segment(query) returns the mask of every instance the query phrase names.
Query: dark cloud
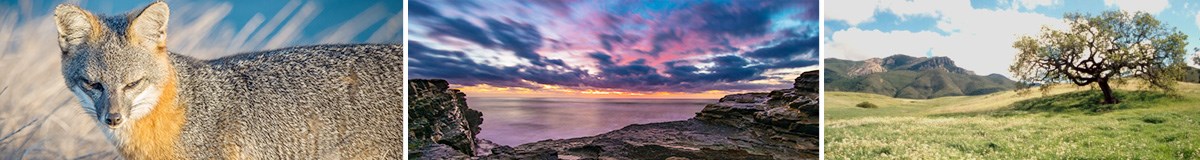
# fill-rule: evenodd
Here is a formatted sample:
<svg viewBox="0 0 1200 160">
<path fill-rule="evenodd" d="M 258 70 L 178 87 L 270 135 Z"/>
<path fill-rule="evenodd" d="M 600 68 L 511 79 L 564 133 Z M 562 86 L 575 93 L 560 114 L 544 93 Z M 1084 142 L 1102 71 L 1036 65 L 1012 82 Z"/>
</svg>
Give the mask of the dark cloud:
<svg viewBox="0 0 1200 160">
<path fill-rule="evenodd" d="M 455 51 L 448 51 L 433 49 L 426 46 L 419 42 L 409 42 L 409 73 L 415 78 L 438 78 L 452 80 L 457 84 L 470 85 L 481 84 L 485 83 L 495 85 L 505 86 L 528 87 L 528 84 L 518 83 L 521 78 L 506 74 L 502 69 L 497 68 L 483 64 L 476 63 L 467 58 L 466 53 Z"/>
<path fill-rule="evenodd" d="M 621 77 L 636 76 L 643 76 L 648 75 L 657 74 L 657 70 L 652 67 L 647 65 L 645 59 L 639 59 L 632 62 L 628 65 L 612 66 L 604 66 L 600 69 L 602 70 L 605 76 Z"/>
<path fill-rule="evenodd" d="M 743 56 L 754 59 L 766 64 L 764 69 L 792 68 L 812 66 L 818 64 L 818 48 L 819 42 L 817 37 L 804 37 L 802 38 L 787 38 L 775 45 L 761 48 L 743 53 Z M 814 53 L 807 55 L 810 57 L 799 57 L 808 53 Z"/>
<path fill-rule="evenodd" d="M 543 61 L 546 63 L 554 64 L 560 66 L 566 66 L 565 62 L 563 60 L 559 59 L 555 59 L 543 58 Z"/>
<path fill-rule="evenodd" d="M 450 37 L 465 40 L 487 48 L 499 48 L 512 51 L 519 57 L 525 59 L 538 66 L 549 65 L 567 66 L 564 61 L 556 59 L 549 59 L 542 56 L 535 51 L 542 47 L 545 40 L 535 26 L 528 24 L 516 22 L 509 20 L 502 21 L 488 18 L 483 20 L 487 27 L 487 29 L 482 28 L 466 20 L 460 18 L 438 17 L 433 17 L 441 14 L 428 14 L 431 22 L 436 23 L 433 25 L 428 25 L 432 30 L 429 35 L 435 37 Z M 429 13 L 438 13 L 434 10 L 430 10 Z"/>
<path fill-rule="evenodd" d="M 675 87 L 670 85 L 678 82 L 673 79 L 668 78 L 658 73 L 657 69 L 647 64 L 645 59 L 638 59 L 626 65 L 608 65 L 600 66 L 601 73 L 596 76 L 601 80 L 588 83 L 592 86 L 606 88 L 617 88 L 634 90 L 639 91 L 657 91 L 666 90 L 671 91 L 679 89 L 662 89 L 669 87 Z"/>
<path fill-rule="evenodd" d="M 802 54 L 817 51 L 819 43 L 818 38 L 814 37 L 810 37 L 808 38 L 793 38 L 784 40 L 776 45 L 759 49 L 757 50 L 747 52 L 743 55 L 750 58 L 765 59 L 791 59 Z"/>
<path fill-rule="evenodd" d="M 491 47 L 496 45 L 496 42 L 492 40 L 484 29 L 473 24 L 463 19 L 453 18 L 442 18 L 438 20 L 441 23 L 437 25 L 429 25 L 433 31 L 430 34 L 434 36 L 448 36 L 472 42 L 484 47 Z"/>
<path fill-rule="evenodd" d="M 638 52 L 656 57 L 660 57 L 659 56 L 661 52 L 665 51 L 667 45 L 675 45 L 683 42 L 682 33 L 672 29 L 666 31 L 657 33 L 652 37 L 651 41 L 652 45 L 652 49 L 647 51 L 638 50 Z"/>
<path fill-rule="evenodd" d="M 713 3 L 704 3 L 692 9 L 695 14 L 689 16 L 694 16 L 705 21 L 700 21 L 697 30 L 715 35 L 723 35 L 735 37 L 750 37 L 763 35 L 769 30 L 771 14 L 776 6 L 772 5 L 764 5 L 766 6 L 757 5 L 745 6 L 725 5 Z M 690 18 L 681 20 L 693 20 Z M 683 24 L 688 22 L 679 22 Z"/>
<path fill-rule="evenodd" d="M 709 83 L 720 82 L 731 82 L 762 79 L 766 77 L 759 76 L 760 73 L 765 72 L 763 68 L 751 65 L 750 61 L 734 55 L 727 55 L 704 60 L 701 62 L 712 62 L 714 66 L 707 68 L 699 68 L 692 65 L 681 65 L 679 61 L 665 63 L 668 68 L 666 72 L 673 77 L 682 81 Z"/>
<path fill-rule="evenodd" d="M 728 45 L 723 45 L 719 46 L 706 48 L 695 48 L 684 51 L 678 52 L 676 53 L 683 54 L 696 55 L 711 54 L 715 54 L 736 53 L 742 50 L 741 49 Z"/>
<path fill-rule="evenodd" d="M 807 7 L 809 8 L 804 8 L 805 10 L 806 11 L 802 14 L 797 14 L 795 18 L 806 20 L 816 21 L 819 20 L 820 9 L 815 7 Z M 808 0 L 803 2 L 806 4 L 812 4 L 810 5 L 805 5 L 808 6 L 818 6 L 816 0 Z"/>
<path fill-rule="evenodd" d="M 627 13 L 609 12 L 596 15 L 576 15 L 563 17 L 588 17 L 590 28 L 578 30 L 584 38 L 562 35 L 578 34 L 573 31 L 538 30 L 561 27 L 535 21 L 523 21 L 522 17 L 510 15 L 477 16 L 450 2 L 412 1 L 410 8 L 415 17 L 414 25 L 430 28 L 427 36 L 432 39 L 409 41 L 410 75 L 414 78 L 438 78 L 464 85 L 488 84 L 493 86 L 538 88 L 531 83 L 555 85 L 575 89 L 605 88 L 635 91 L 701 92 L 711 90 L 761 90 L 765 88 L 784 88 L 791 84 L 751 84 L 746 82 L 768 79 L 765 75 L 768 70 L 811 66 L 817 64 L 816 57 L 800 57 L 806 53 L 816 53 L 818 45 L 817 38 L 783 31 L 771 32 L 771 16 L 782 8 L 808 3 L 815 9 L 815 1 L 810 0 L 778 1 L 689 2 L 663 10 L 633 11 Z M 438 42 L 443 38 L 452 38 L 470 42 L 487 49 L 511 51 L 518 58 L 531 63 L 503 66 L 489 64 L 486 60 L 471 59 L 468 54 L 453 48 L 434 49 L 422 43 Z M 585 64 L 587 59 L 595 60 L 595 65 L 584 64 L 572 66 L 562 59 L 551 59 L 542 55 L 539 50 L 578 50 L 570 44 L 595 45 L 598 40 L 599 45 L 583 56 Z M 572 14 L 572 2 L 558 1 L 530 1 L 519 5 L 538 5 L 550 10 L 528 9 L 511 11 L 519 15 L 551 11 L 560 16 Z M 458 17 L 447 17 L 441 9 L 458 7 L 470 20 Z M 760 43 L 761 39 L 774 39 L 753 49 L 743 50 L 745 43 Z M 629 46 L 649 43 L 649 48 L 637 49 L 624 49 Z M 647 58 L 643 54 L 654 58 L 620 61 L 622 53 L 631 58 Z M 803 9 L 800 18 L 811 18 L 813 11 Z M 583 21 L 567 19 L 561 23 L 574 23 Z M 703 54 L 719 54 L 723 56 L 691 56 Z M 668 55 L 676 59 L 659 59 L 661 55 Z M 555 40 L 546 36 L 567 38 Z M 588 8 L 573 8 L 581 11 Z"/>
<path fill-rule="evenodd" d="M 659 23 L 653 27 L 655 31 L 650 38 L 650 48 L 646 50 L 634 50 L 635 52 L 657 57 L 665 52 L 673 45 L 681 45 L 683 37 L 696 38 L 707 40 L 709 44 L 730 47 L 719 47 L 689 48 L 683 51 L 670 51 L 685 54 L 716 52 L 736 52 L 735 47 L 731 47 L 730 41 L 763 36 L 771 34 L 771 16 L 784 8 L 804 6 L 816 6 L 816 1 L 808 0 L 799 0 L 795 1 L 742 1 L 720 2 L 707 2 L 685 5 L 679 10 L 670 13 L 665 20 L 670 23 Z M 605 35 L 601 35 L 601 42 L 606 51 L 612 52 L 612 42 Z M 607 20 L 613 22 L 623 22 L 627 20 Z M 634 15 L 622 15 L 628 17 L 637 17 L 635 12 Z M 814 9 L 800 8 L 805 11 L 813 10 Z M 797 15 L 809 14 L 808 11 Z"/>
<path fill-rule="evenodd" d="M 614 65 L 614 63 L 612 59 L 612 56 L 599 52 L 595 52 L 588 54 L 588 56 L 596 60 L 599 65 L 604 66 L 609 66 Z"/>
<path fill-rule="evenodd" d="M 612 52 L 612 43 L 615 43 L 620 44 L 624 42 L 624 38 L 621 37 L 616 35 L 605 34 L 601 34 L 597 36 L 600 40 L 604 49 L 609 52 Z"/>
<path fill-rule="evenodd" d="M 817 60 L 794 60 L 792 61 L 781 61 L 772 63 L 768 63 L 763 67 L 766 69 L 771 69 L 792 68 L 807 67 L 811 66 L 818 65 L 819 61 Z"/>
<path fill-rule="evenodd" d="M 519 65 L 510 67 L 500 67 L 481 64 L 472 61 L 462 52 L 432 49 L 419 42 L 410 42 L 410 74 L 415 78 L 437 78 L 446 79 L 458 84 L 467 85 L 486 84 L 503 87 L 537 87 L 523 81 L 577 88 L 616 88 L 633 91 L 703 92 L 709 90 L 746 90 L 767 87 L 780 88 L 784 85 L 744 84 L 737 82 L 763 79 L 764 67 L 755 65 L 750 60 L 733 55 L 721 56 L 700 61 L 714 63 L 712 67 L 700 68 L 682 61 L 664 62 L 668 69 L 661 73 L 644 59 L 635 60 L 626 64 L 614 64 L 611 56 L 597 52 L 588 55 L 601 63 L 598 74 L 589 74 L 580 68 L 552 69 L 545 67 Z"/>
<path fill-rule="evenodd" d="M 504 73 L 507 74 L 519 76 L 526 80 L 542 84 L 546 84 L 566 86 L 581 86 L 585 84 L 584 79 L 588 79 L 591 77 L 585 71 L 575 68 L 571 68 L 559 70 L 553 69 L 548 69 L 544 67 L 532 66 L 522 66 L 518 67 L 511 67 Z"/>
<path fill-rule="evenodd" d="M 534 1 L 525 1 L 527 2 L 531 2 L 538 5 L 542 6 L 553 11 L 560 16 L 570 16 L 572 12 L 567 0 L 536 0 Z"/>
<path fill-rule="evenodd" d="M 546 65 L 546 62 L 542 56 L 535 51 L 543 45 L 543 38 L 540 32 L 532 25 L 509 21 L 501 21 L 493 19 L 486 19 L 485 22 L 494 37 L 502 43 L 502 47 L 513 52 L 519 57 L 529 60 L 535 65 Z M 562 64 L 561 61 L 557 64 Z"/>
<path fill-rule="evenodd" d="M 583 83 L 577 80 L 587 77 L 586 72 L 578 69 L 554 70 L 533 66 L 523 66 L 499 67 L 476 63 L 468 58 L 465 53 L 457 51 L 448 51 L 429 48 L 422 43 L 413 41 L 409 43 L 409 62 L 410 74 L 415 78 L 437 78 L 450 80 L 455 83 L 465 85 L 486 84 L 509 87 L 533 87 L 532 85 L 521 81 L 526 80 L 544 84 L 567 85 L 578 85 Z"/>
<path fill-rule="evenodd" d="M 442 15 L 435 9 L 434 9 L 421 1 L 410 1 L 409 4 L 409 14 L 414 16 L 415 17 L 427 16 L 432 17 L 441 17 Z"/>
</svg>

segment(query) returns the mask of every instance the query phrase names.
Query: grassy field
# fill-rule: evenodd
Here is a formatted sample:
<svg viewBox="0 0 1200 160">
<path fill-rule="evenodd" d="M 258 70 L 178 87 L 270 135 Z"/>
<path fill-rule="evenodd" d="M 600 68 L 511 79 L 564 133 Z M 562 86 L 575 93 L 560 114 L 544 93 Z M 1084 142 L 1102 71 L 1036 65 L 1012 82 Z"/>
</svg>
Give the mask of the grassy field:
<svg viewBox="0 0 1200 160">
<path fill-rule="evenodd" d="M 1023 94 L 1009 91 L 977 96 L 946 97 L 926 100 L 900 99 L 871 94 L 840 92 L 826 92 L 826 113 L 825 154 L 828 159 L 871 159 L 882 158 L 927 159 L 1103 159 L 1200 159 L 1200 84 L 1181 83 L 1174 94 L 1134 90 L 1136 85 L 1125 85 L 1118 94 L 1123 103 L 1116 105 L 1096 105 L 1099 92 L 1086 87 L 1056 86 L 1044 94 L 1036 91 Z M 861 108 L 854 106 L 863 102 L 875 103 L 879 108 Z"/>
</svg>

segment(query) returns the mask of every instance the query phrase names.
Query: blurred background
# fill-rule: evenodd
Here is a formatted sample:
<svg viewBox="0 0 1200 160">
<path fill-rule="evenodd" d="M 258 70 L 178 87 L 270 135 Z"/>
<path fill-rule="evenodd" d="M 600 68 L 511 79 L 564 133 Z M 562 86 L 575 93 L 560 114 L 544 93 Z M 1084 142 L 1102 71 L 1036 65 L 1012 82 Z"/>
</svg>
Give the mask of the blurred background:
<svg viewBox="0 0 1200 160">
<path fill-rule="evenodd" d="M 95 14 L 116 15 L 140 9 L 153 0 L 86 1 L 34 0 L 0 0 L 0 159 L 117 159 L 117 153 L 98 128 L 97 122 L 83 112 L 76 99 L 70 95 L 62 78 L 56 28 L 52 15 L 54 7 L 62 3 L 77 4 Z M 382 1 L 367 0 L 351 1 L 286 1 L 274 0 L 252 1 L 221 0 L 211 1 L 182 1 L 166 0 L 171 9 L 168 31 L 168 51 L 204 59 L 208 59 L 240 53 L 302 45 L 341 43 L 401 43 L 403 31 L 402 0 Z"/>
</svg>

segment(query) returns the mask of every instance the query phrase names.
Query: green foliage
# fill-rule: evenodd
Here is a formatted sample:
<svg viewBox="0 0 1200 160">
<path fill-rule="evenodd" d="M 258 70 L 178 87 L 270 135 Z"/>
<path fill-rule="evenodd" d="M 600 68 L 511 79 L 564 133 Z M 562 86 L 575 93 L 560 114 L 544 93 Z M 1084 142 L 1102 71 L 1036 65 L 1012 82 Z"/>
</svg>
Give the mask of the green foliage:
<svg viewBox="0 0 1200 160">
<path fill-rule="evenodd" d="M 1200 56 L 1194 56 L 1192 60 L 1193 60 L 1193 61 L 1196 65 L 1200 65 Z M 1196 48 L 1194 49 L 1198 52 L 1200 52 L 1200 48 Z"/>
<path fill-rule="evenodd" d="M 1184 72 L 1184 74 L 1180 77 L 1179 81 L 1184 82 L 1196 83 L 1200 83 L 1200 69 L 1191 67 L 1187 67 Z M 1197 56 L 1195 60 L 1200 60 L 1200 56 Z"/>
<path fill-rule="evenodd" d="M 1122 11 L 1111 11 L 1096 15 L 1067 13 L 1064 18 L 1069 27 L 1065 30 L 1055 30 L 1045 27 L 1039 36 L 1023 36 L 1012 45 L 1018 50 L 1017 58 L 1009 68 L 1019 82 L 1044 84 L 1055 83 L 1072 83 L 1081 86 L 1095 84 L 1106 94 L 1104 103 L 1118 103 L 1111 94 L 1110 83 L 1121 84 L 1121 77 L 1131 77 L 1144 80 L 1155 88 L 1170 91 L 1187 66 L 1184 57 L 1187 53 L 1185 48 L 1189 43 L 1185 41 L 1188 36 L 1175 28 L 1162 23 L 1149 14 L 1143 12 L 1129 13 Z"/>
<path fill-rule="evenodd" d="M 876 105 L 869 102 L 864 101 L 864 102 L 857 104 L 856 107 L 865 108 L 876 108 L 880 107 Z"/>
</svg>

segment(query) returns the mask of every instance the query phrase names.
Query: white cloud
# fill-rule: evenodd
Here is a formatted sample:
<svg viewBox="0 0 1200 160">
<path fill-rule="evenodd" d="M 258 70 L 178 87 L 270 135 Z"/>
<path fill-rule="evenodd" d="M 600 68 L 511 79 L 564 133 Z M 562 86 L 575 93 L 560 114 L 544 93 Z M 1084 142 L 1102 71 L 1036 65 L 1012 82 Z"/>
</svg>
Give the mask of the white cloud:
<svg viewBox="0 0 1200 160">
<path fill-rule="evenodd" d="M 1139 11 L 1146 12 L 1152 14 L 1157 14 L 1164 10 L 1168 7 L 1168 0 L 1105 0 L 1104 3 L 1108 6 L 1116 6 L 1122 10 L 1131 11 Z"/>
<path fill-rule="evenodd" d="M 1200 11 L 1198 11 L 1195 15 L 1195 22 L 1197 26 L 1200 26 Z"/>
<path fill-rule="evenodd" d="M 1004 3 L 1012 4 L 1011 8 L 1016 9 L 1035 9 L 1039 7 L 1056 5 L 1060 3 L 1060 0 L 1010 0 L 1012 1 L 1007 1 Z"/>
<path fill-rule="evenodd" d="M 899 0 L 877 0 L 868 2 L 858 1 L 830 1 L 826 6 L 825 15 L 827 20 L 841 20 L 846 22 L 851 26 L 855 26 L 860 23 L 871 22 L 877 11 L 882 12 L 889 12 L 897 15 L 902 18 L 908 16 L 921 16 L 940 17 L 955 12 L 960 12 L 964 9 L 970 9 L 970 1 L 927 1 Z M 961 8 L 964 6 L 968 8 Z"/>
<path fill-rule="evenodd" d="M 1191 54 L 1184 57 L 1191 62 L 1190 60 L 1196 56 L 1200 56 L 1200 52 L 1194 52 Z M 1197 26 L 1200 26 L 1200 11 L 1198 11 L 1195 15 L 1195 22 Z M 1200 67 L 1200 64 L 1196 64 L 1190 63 L 1188 64 L 1195 67 Z M 1194 45 L 1196 44 L 1191 44 Z"/>
<path fill-rule="evenodd" d="M 827 20 L 841 20 L 847 22 L 849 25 L 854 26 L 861 23 L 873 20 L 874 13 L 877 8 L 878 1 L 872 2 L 838 0 L 827 1 L 825 6 L 824 15 Z"/>
<path fill-rule="evenodd" d="M 941 43 L 945 42 L 945 37 L 934 32 L 924 31 L 920 32 L 900 31 L 884 32 L 876 30 L 863 30 L 856 28 L 851 28 L 846 30 L 832 33 L 832 40 L 826 47 L 828 57 L 857 60 L 887 56 L 895 54 L 903 54 L 917 56 L 921 56 L 932 47 Z"/>
<path fill-rule="evenodd" d="M 879 8 L 885 11 L 889 11 L 901 17 L 918 15 L 923 16 L 929 16 L 938 17 L 947 14 L 949 14 L 947 10 L 952 10 L 958 7 L 955 6 L 970 6 L 969 1 L 934 1 L 930 0 L 922 1 L 896 0 L 886 0 L 881 2 Z"/>
<path fill-rule="evenodd" d="M 1011 75 L 1007 70 L 1017 51 L 1010 46 L 1020 36 L 1037 34 L 1043 26 L 1048 25 L 1052 28 L 1063 28 L 1062 21 L 1042 14 L 1020 12 L 1013 10 L 998 10 L 974 9 L 968 2 L 927 4 L 923 2 L 890 1 L 892 2 L 881 2 L 881 10 L 889 10 L 901 16 L 938 16 L 937 28 L 950 33 L 945 35 L 930 31 L 892 31 L 864 30 L 855 28 L 829 33 L 831 38 L 826 45 L 826 57 L 856 60 L 902 54 L 923 57 L 927 51 L 936 56 L 947 56 L 956 61 L 958 65 L 981 74 L 997 73 L 1005 75 Z"/>
</svg>

